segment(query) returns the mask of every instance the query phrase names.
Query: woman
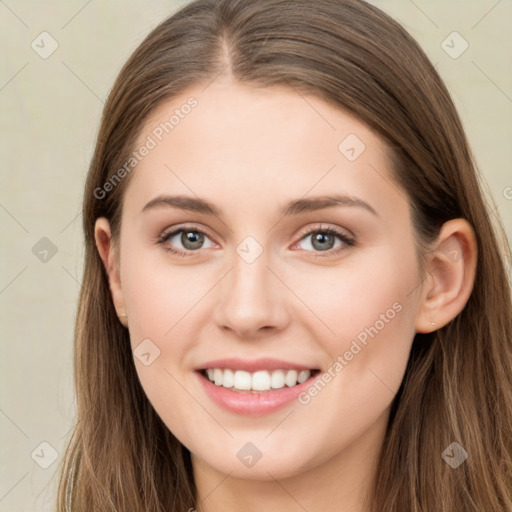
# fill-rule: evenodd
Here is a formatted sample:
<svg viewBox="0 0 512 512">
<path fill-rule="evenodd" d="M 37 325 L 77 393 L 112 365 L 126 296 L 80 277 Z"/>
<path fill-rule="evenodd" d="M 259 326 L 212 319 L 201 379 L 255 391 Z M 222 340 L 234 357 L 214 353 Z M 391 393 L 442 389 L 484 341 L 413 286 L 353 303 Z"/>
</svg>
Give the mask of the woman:
<svg viewBox="0 0 512 512">
<path fill-rule="evenodd" d="M 512 321 L 510 288 L 504 266 L 506 243 L 497 239 L 484 202 L 463 128 L 444 84 L 422 50 L 398 24 L 376 8 L 359 0 L 254 0 L 195 0 L 165 21 L 148 36 L 121 70 L 106 105 L 84 195 L 85 268 L 76 328 L 75 369 L 79 419 L 66 455 L 59 490 L 58 510 L 146 511 L 331 510 L 342 511 L 510 511 L 512 507 Z"/>
</svg>

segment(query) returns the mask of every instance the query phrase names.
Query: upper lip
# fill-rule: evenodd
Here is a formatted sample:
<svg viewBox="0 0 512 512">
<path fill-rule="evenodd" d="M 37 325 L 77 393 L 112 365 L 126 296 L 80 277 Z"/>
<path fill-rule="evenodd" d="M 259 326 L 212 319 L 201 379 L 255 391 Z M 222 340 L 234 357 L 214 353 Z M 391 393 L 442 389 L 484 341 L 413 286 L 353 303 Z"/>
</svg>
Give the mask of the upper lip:
<svg viewBox="0 0 512 512">
<path fill-rule="evenodd" d="M 196 370 L 214 369 L 216 368 L 236 370 L 244 370 L 248 372 L 253 372 L 261 370 L 294 369 L 299 370 L 310 370 L 315 369 L 314 367 L 292 362 L 270 358 L 261 358 L 252 360 L 235 358 L 225 358 L 206 362 L 202 365 L 196 368 Z"/>
</svg>

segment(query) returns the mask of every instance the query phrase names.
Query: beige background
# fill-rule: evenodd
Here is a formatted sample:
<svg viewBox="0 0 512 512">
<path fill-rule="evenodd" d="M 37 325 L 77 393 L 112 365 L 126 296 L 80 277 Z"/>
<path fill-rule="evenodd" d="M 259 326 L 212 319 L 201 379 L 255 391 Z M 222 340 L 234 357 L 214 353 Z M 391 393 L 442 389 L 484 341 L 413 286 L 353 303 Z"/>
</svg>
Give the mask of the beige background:
<svg viewBox="0 0 512 512">
<path fill-rule="evenodd" d="M 0 273 L 1 350 L 0 434 L 1 438 L 0 511 L 52 511 L 57 480 L 52 478 L 73 426 L 72 345 L 74 315 L 81 276 L 82 254 L 80 207 L 82 188 L 104 100 L 121 65 L 149 30 L 181 4 L 176 1 L 28 1 L 0 0 L 0 37 L 3 53 L 0 71 L 1 147 L 0 218 L 2 263 Z M 503 218 L 508 238 L 512 239 L 512 126 L 512 71 L 511 0 L 465 0 L 447 1 L 373 0 L 403 24 L 423 46 L 452 91 L 487 187 L 496 204 L 491 209 Z M 456 60 L 445 52 L 440 43 L 456 30 L 470 46 Z M 32 248 L 46 236 L 58 251 L 45 262 L 36 257 Z M 51 47 L 47 38 L 43 49 L 39 35 L 45 30 L 58 42 L 58 49 L 45 60 L 31 47 L 32 40 L 45 52 Z M 451 53 L 461 49 L 464 41 L 450 37 Z M 40 466 L 51 462 L 52 450 L 41 442 L 50 443 L 58 457 L 46 470 Z"/>
</svg>

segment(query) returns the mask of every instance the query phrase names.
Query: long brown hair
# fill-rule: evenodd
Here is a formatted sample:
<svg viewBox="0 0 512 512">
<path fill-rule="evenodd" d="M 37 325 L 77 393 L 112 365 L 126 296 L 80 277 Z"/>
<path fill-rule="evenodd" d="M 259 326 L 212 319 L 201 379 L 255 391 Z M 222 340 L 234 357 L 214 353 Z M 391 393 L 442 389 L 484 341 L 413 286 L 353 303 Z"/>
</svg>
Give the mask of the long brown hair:
<svg viewBox="0 0 512 512">
<path fill-rule="evenodd" d="M 260 87 L 285 85 L 301 93 L 310 93 L 354 115 L 376 131 L 388 145 L 393 156 L 393 173 L 411 203 L 420 258 L 445 221 L 456 218 L 467 219 L 476 232 L 478 259 L 474 288 L 465 308 L 453 321 L 432 334 L 416 334 L 402 386 L 394 400 L 369 502 L 369 510 L 391 512 L 512 511 L 512 311 L 510 287 L 504 263 L 511 253 L 500 224 L 491 220 L 465 133 L 446 87 L 420 47 L 400 25 L 378 9 L 360 0 L 195 0 L 153 29 L 123 67 L 106 103 L 84 193 L 85 266 L 76 322 L 74 365 L 78 420 L 63 461 L 58 498 L 58 512 L 133 512 L 185 511 L 198 506 L 189 451 L 173 436 L 152 407 L 139 383 L 133 360 L 128 331 L 119 323 L 111 298 L 106 274 L 94 242 L 94 221 L 102 215 L 110 220 L 114 241 L 118 238 L 123 196 L 132 172 L 101 198 L 97 191 L 118 172 L 134 149 L 135 140 L 148 115 L 163 102 L 197 84 L 208 83 L 223 72 L 230 72 L 236 80 Z M 455 470 L 446 464 L 440 454 L 455 440 L 468 452 L 468 459 Z"/>
</svg>

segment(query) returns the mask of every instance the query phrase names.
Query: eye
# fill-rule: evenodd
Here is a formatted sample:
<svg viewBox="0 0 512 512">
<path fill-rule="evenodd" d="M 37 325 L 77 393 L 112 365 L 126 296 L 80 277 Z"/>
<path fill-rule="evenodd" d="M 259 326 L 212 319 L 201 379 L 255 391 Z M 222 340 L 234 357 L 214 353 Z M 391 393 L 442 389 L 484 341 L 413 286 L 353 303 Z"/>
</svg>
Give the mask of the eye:
<svg viewBox="0 0 512 512">
<path fill-rule="evenodd" d="M 196 226 L 186 226 L 173 230 L 158 237 L 156 243 L 163 245 L 164 249 L 169 253 L 184 257 L 192 255 L 199 250 L 215 246 L 215 245 L 204 231 Z M 304 233 L 298 245 L 303 241 L 307 241 L 306 246 L 302 248 L 307 251 L 311 251 L 319 253 L 328 253 L 325 255 L 335 255 L 351 246 L 355 245 L 355 240 L 340 230 L 335 229 L 331 227 L 318 226 Z M 205 241 L 209 241 L 209 244 L 205 245 Z M 336 246 L 336 240 L 340 241 Z"/>
<path fill-rule="evenodd" d="M 157 243 L 162 244 L 165 250 L 173 254 L 185 257 L 198 250 L 214 246 L 214 244 L 205 232 L 195 226 L 188 227 L 183 227 L 174 230 L 168 233 L 165 233 L 158 238 Z M 210 241 L 210 245 L 204 245 L 206 239 Z M 173 248 L 177 246 L 179 248 Z"/>
<path fill-rule="evenodd" d="M 329 253 L 327 255 L 335 255 L 349 247 L 355 245 L 355 240 L 347 235 L 343 232 L 331 227 L 319 226 L 306 232 L 297 245 L 301 242 L 306 241 L 305 247 L 302 248 L 309 251 Z M 340 242 L 336 246 L 336 239 Z"/>
</svg>

